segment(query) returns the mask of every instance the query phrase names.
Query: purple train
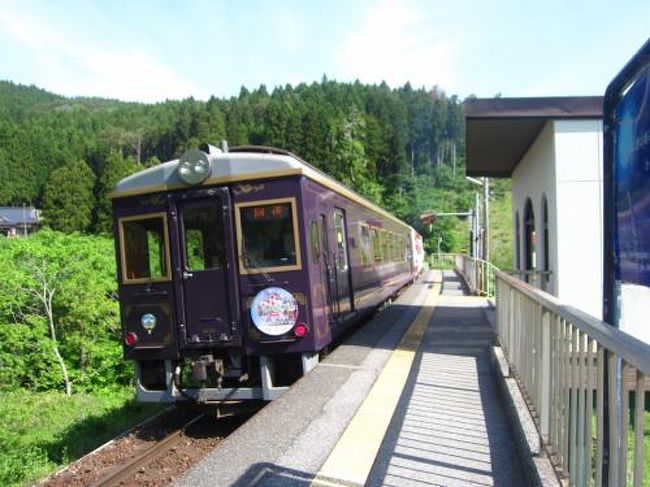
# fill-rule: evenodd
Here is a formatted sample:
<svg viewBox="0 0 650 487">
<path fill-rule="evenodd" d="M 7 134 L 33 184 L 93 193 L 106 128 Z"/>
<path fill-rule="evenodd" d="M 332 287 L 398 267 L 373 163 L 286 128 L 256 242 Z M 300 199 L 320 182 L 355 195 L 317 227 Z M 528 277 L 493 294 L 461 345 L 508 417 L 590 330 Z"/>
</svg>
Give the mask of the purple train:
<svg viewBox="0 0 650 487">
<path fill-rule="evenodd" d="M 112 193 L 124 356 L 135 361 L 138 399 L 142 401 L 213 401 L 254 399 L 272 400 L 318 362 L 319 353 L 355 322 L 417 278 L 423 267 L 422 238 L 409 226 L 290 153 L 273 148 L 248 146 L 228 149 L 224 142 L 221 150 L 209 145 L 187 151 L 181 158 L 145 170 L 121 180 Z"/>
</svg>

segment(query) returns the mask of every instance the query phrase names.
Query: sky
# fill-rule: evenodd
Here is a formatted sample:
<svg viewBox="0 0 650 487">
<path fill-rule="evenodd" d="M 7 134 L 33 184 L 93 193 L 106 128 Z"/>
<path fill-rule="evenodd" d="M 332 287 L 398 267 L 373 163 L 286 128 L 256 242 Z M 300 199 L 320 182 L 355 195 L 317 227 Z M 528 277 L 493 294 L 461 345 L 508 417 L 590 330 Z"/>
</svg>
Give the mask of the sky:
<svg viewBox="0 0 650 487">
<path fill-rule="evenodd" d="M 184 1 L 64 0 L 0 0 L 0 79 L 35 86 L 66 96 L 95 96 L 150 103 L 172 99 L 237 96 L 242 86 L 252 89 L 264 84 L 268 90 L 288 84 L 319 82 L 325 74 L 329 80 L 402 86 L 409 81 L 414 88 L 437 86 L 449 95 L 491 97 L 603 95 L 609 82 L 650 36 L 650 0 L 483 0 L 266 0 L 188 0 Z"/>
</svg>

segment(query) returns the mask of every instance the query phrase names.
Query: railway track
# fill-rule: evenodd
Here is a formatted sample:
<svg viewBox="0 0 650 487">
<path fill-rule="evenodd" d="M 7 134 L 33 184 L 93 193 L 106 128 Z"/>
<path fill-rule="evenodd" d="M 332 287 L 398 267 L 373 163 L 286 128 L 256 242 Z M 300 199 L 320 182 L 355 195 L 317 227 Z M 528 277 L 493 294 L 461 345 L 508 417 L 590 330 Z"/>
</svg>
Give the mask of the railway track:
<svg viewBox="0 0 650 487">
<path fill-rule="evenodd" d="M 187 428 L 203 419 L 207 417 L 207 413 L 200 413 L 183 425 L 157 442 L 152 446 L 139 453 L 134 457 L 125 463 L 115 467 L 106 475 L 93 485 L 97 487 L 112 487 L 117 485 L 133 476 L 140 468 L 147 465 L 163 453 L 170 449 L 182 439 Z"/>
<path fill-rule="evenodd" d="M 65 469 L 40 483 L 38 487 L 61 487 L 90 486 L 104 487 L 122 485 L 146 485 L 150 487 L 167 485 L 209 452 L 221 441 L 247 420 L 260 408 L 262 404 L 234 403 L 220 408 L 215 407 L 191 410 L 174 408 L 120 436 L 76 461 Z"/>
</svg>

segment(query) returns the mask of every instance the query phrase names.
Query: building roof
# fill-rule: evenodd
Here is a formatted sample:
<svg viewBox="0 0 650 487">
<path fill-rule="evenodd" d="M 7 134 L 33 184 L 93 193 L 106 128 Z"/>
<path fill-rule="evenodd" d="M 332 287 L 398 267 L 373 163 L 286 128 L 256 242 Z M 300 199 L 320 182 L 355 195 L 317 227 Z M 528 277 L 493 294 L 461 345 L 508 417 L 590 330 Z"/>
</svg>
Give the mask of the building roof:
<svg viewBox="0 0 650 487">
<path fill-rule="evenodd" d="M 469 176 L 509 177 L 517 165 L 538 135 L 547 121 L 565 119 L 602 119 L 602 110 L 603 97 L 599 96 L 584 97 L 507 98 L 492 98 L 488 99 L 470 98 L 465 100 L 466 144 L 466 171 Z"/>
<path fill-rule="evenodd" d="M 30 225 L 34 225 L 40 223 L 40 215 L 37 209 L 30 207 L 0 207 L 0 226 Z"/>
</svg>

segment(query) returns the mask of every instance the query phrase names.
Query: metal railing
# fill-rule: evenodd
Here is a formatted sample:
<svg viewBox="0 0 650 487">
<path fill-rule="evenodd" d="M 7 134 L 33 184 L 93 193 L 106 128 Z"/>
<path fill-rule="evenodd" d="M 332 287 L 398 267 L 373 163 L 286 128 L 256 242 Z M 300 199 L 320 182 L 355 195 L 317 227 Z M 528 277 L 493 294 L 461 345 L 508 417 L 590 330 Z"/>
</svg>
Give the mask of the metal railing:
<svg viewBox="0 0 650 487">
<path fill-rule="evenodd" d="M 476 294 L 486 296 L 490 298 L 495 297 L 496 290 L 495 281 L 495 274 L 499 269 L 489 262 L 462 254 L 456 254 L 455 258 L 456 262 L 455 266 L 457 271 L 461 274 L 467 283 L 471 291 Z"/>
<path fill-rule="evenodd" d="M 551 279 L 552 271 L 529 270 L 507 269 L 500 269 L 508 274 L 516 277 L 523 281 L 532 285 L 542 290 L 552 294 L 553 292 L 550 277 Z"/>
<path fill-rule="evenodd" d="M 456 261 L 457 253 L 434 253 L 429 255 L 429 262 L 430 268 L 434 269 L 447 270 L 453 270 L 456 265 Z"/>
<path fill-rule="evenodd" d="M 501 272 L 496 272 L 497 300 L 497 333 L 513 372 L 528 402 L 542 439 L 561 476 L 570 478 L 571 485 L 584 486 L 597 485 L 621 486 L 628 484 L 641 487 L 644 483 L 644 431 L 646 384 L 650 369 L 650 346 L 528 284 Z"/>
</svg>

